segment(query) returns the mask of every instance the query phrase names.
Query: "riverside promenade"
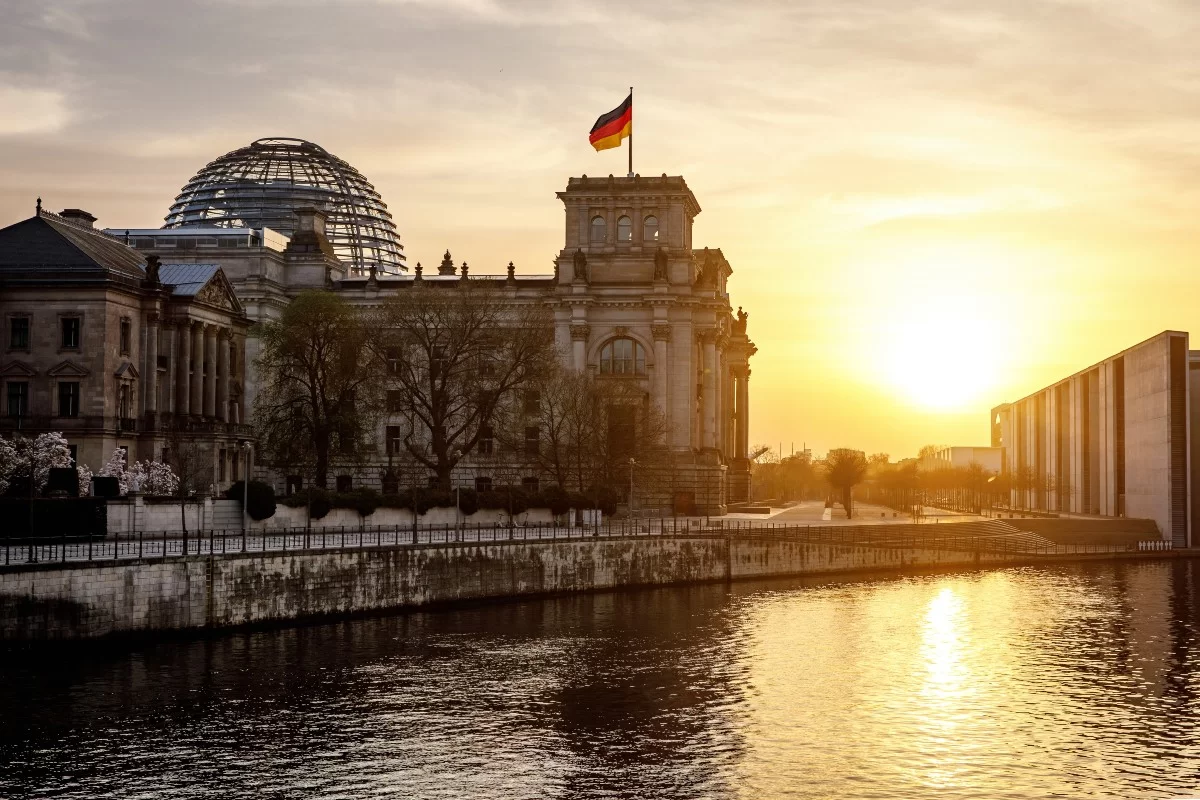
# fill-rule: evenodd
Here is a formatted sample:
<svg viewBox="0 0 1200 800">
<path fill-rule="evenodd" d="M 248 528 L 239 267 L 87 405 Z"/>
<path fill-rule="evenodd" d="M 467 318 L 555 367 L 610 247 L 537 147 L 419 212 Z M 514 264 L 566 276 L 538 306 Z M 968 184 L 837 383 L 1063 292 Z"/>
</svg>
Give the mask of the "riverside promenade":
<svg viewBox="0 0 1200 800">
<path fill-rule="evenodd" d="M 1076 558 L 1142 558 L 1174 555 L 1145 552 L 1128 545 L 1062 545 L 996 520 L 941 524 L 811 525 L 720 519 L 721 527 L 680 526 L 677 519 L 625 521 L 592 528 L 498 526 L 426 530 L 374 529 L 281 532 L 273 535 L 208 534 L 187 539 L 143 534 L 94 542 L 47 539 L 5 546 L 0 571 L 0 638 L 8 640 L 81 639 L 172 630 L 211 629 L 337 617 L 449 603 L 634 587 L 834 573 L 904 571 L 937 568 L 995 566 Z"/>
</svg>

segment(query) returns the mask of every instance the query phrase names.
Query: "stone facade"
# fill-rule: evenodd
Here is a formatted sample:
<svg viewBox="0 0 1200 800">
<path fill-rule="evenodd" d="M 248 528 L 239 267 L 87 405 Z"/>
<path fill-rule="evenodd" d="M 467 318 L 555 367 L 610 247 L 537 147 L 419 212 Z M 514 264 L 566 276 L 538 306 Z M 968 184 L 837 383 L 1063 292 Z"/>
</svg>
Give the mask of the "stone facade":
<svg viewBox="0 0 1200 800">
<path fill-rule="evenodd" d="M 227 279 L 216 265 L 201 269 L 162 264 L 156 255 L 147 259 L 120 240 L 94 229 L 91 215 L 72 209 L 56 215 L 40 209 L 34 217 L 0 231 L 0 317 L 3 321 L 3 349 L 0 353 L 1 410 L 0 432 L 33 436 L 46 431 L 62 431 L 75 451 L 78 462 L 99 470 L 115 448 L 126 448 L 129 460 L 161 458 L 170 445 L 191 449 L 199 488 L 228 486 L 237 472 L 238 440 L 251 437 L 245 419 L 243 395 L 246 335 L 249 323 Z"/>
<path fill-rule="evenodd" d="M 552 275 L 470 273 L 470 280 L 488 282 L 512 304 L 543 304 L 553 312 L 555 341 L 567 365 L 634 386 L 666 417 L 674 463 L 671 494 L 645 499 L 640 507 L 723 514 L 729 502 L 749 499 L 749 360 L 756 348 L 747 336 L 747 315 L 731 307 L 727 284 L 733 269 L 720 249 L 693 249 L 692 224 L 701 207 L 682 177 L 572 178 L 558 196 L 565 206 L 564 242 Z M 240 229 L 191 228 L 124 231 L 138 251 L 177 263 L 219 263 L 252 323 L 277 320 L 292 297 L 306 289 L 329 287 L 356 305 L 369 306 L 420 281 L 457 281 L 466 277 L 466 264 L 457 269 L 448 251 L 437 268 L 402 276 L 352 274 L 333 254 L 324 235 L 325 214 L 318 209 L 301 209 L 295 235 L 290 240 L 267 231 L 238 246 L 212 245 Z M 453 477 L 456 485 L 472 485 L 475 478 L 499 471 L 497 459 L 472 454 L 461 461 Z M 387 462 L 381 444 L 378 464 L 354 470 L 354 485 L 376 483 Z M 629 348 L 631 371 L 615 371 L 609 346 Z M 252 370 L 245 383 L 245 408 L 252 408 L 257 388 Z M 252 334 L 246 341 L 246 363 L 253 364 L 259 348 Z"/>
</svg>

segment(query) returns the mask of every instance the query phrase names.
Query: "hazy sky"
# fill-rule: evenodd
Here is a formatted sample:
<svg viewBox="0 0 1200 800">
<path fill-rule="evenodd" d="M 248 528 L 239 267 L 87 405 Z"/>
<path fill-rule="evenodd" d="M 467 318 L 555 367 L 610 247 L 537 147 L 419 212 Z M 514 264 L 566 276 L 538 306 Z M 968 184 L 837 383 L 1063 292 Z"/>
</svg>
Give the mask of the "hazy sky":
<svg viewBox="0 0 1200 800">
<path fill-rule="evenodd" d="M 477 272 L 500 271 L 511 258 L 523 272 L 546 272 L 562 240 L 563 211 L 553 194 L 570 175 L 624 173 L 625 149 L 594 153 L 586 141 L 591 123 L 635 86 L 635 169 L 643 174 L 684 174 L 700 201 L 696 243 L 722 247 L 733 265 L 733 303 L 746 307 L 759 353 L 752 362 L 752 440 L 815 449 L 848 446 L 906 457 L 924 443 L 986 444 L 988 408 L 1025 394 L 1166 328 L 1200 330 L 1200 4 L 1195 0 L 803 0 L 773 3 L 660 0 L 651 4 L 466 0 L 241 0 L 237 2 L 5 0 L 0 20 L 0 225 L 29 216 L 39 193 L 49 208 L 84 207 L 109 226 L 158 226 L 178 188 L 205 162 L 258 137 L 307 137 L 354 164 L 377 186 L 394 215 L 411 262 L 435 263 L 447 246 Z"/>
</svg>

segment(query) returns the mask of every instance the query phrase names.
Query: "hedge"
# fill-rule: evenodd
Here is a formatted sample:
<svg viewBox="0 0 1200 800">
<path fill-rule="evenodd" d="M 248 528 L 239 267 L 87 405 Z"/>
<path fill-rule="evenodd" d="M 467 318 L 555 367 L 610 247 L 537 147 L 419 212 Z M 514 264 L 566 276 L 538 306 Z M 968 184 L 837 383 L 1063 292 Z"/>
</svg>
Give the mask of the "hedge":
<svg viewBox="0 0 1200 800">
<path fill-rule="evenodd" d="M 619 499 L 617 493 L 610 489 L 592 489 L 585 493 L 569 493 L 557 486 L 551 486 L 537 493 L 529 493 L 518 487 L 501 486 L 485 492 L 466 487 L 457 489 L 458 506 L 464 515 L 469 515 L 481 509 L 503 511 L 519 515 L 532 508 L 547 508 L 556 515 L 565 514 L 569 508 L 599 508 L 606 514 L 613 514 Z M 435 508 L 454 508 L 456 504 L 455 490 L 428 488 L 401 491 L 394 494 L 380 494 L 375 489 L 364 488 L 342 493 L 313 488 L 299 491 L 279 501 L 283 504 L 294 509 L 308 505 L 308 494 L 312 493 L 311 517 L 320 520 L 333 508 L 355 509 L 363 517 L 369 516 L 378 508 L 415 510 L 422 515 Z M 251 482 L 252 505 L 255 482 Z"/>
<path fill-rule="evenodd" d="M 273 517 L 277 506 L 273 487 L 261 481 L 251 480 L 247 490 L 243 481 L 237 481 L 224 493 L 227 498 L 245 502 L 245 510 L 253 520 L 259 521 Z"/>
</svg>

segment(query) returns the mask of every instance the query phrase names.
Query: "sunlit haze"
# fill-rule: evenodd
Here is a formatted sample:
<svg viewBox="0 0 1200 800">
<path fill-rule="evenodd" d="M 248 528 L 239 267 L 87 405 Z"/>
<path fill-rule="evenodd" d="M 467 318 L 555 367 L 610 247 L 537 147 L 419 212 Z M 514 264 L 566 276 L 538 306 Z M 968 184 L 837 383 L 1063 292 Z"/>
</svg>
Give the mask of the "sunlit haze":
<svg viewBox="0 0 1200 800">
<path fill-rule="evenodd" d="M 682 174 L 701 202 L 695 243 L 722 248 L 733 267 L 731 297 L 750 313 L 749 332 L 759 349 L 753 363 L 751 441 L 818 451 L 843 446 L 907 457 L 925 443 L 988 444 L 988 408 L 1023 395 L 1164 329 L 1191 330 L 1200 319 L 1197 226 L 1200 220 L 1200 62 L 1196 58 L 1200 6 L 1193 0 L 977 0 L 737 2 L 662 2 L 648 5 L 471 0 L 162 2 L 9 3 L 0 30 L 0 227 L 32 215 L 39 194 L 49 208 L 84 207 L 104 226 L 158 226 L 177 190 L 204 162 L 262 136 L 296 136 L 314 141 L 360 168 L 390 205 L 411 263 L 436 263 L 446 247 L 475 272 L 500 272 L 511 259 L 521 272 L 547 272 L 562 242 L 563 211 L 554 195 L 571 176 L 625 173 L 625 148 L 595 153 L 586 138 L 592 123 L 634 89 L 634 169 L 643 175 Z M 938 600 L 948 619 L 958 602 L 950 595 Z"/>
</svg>

